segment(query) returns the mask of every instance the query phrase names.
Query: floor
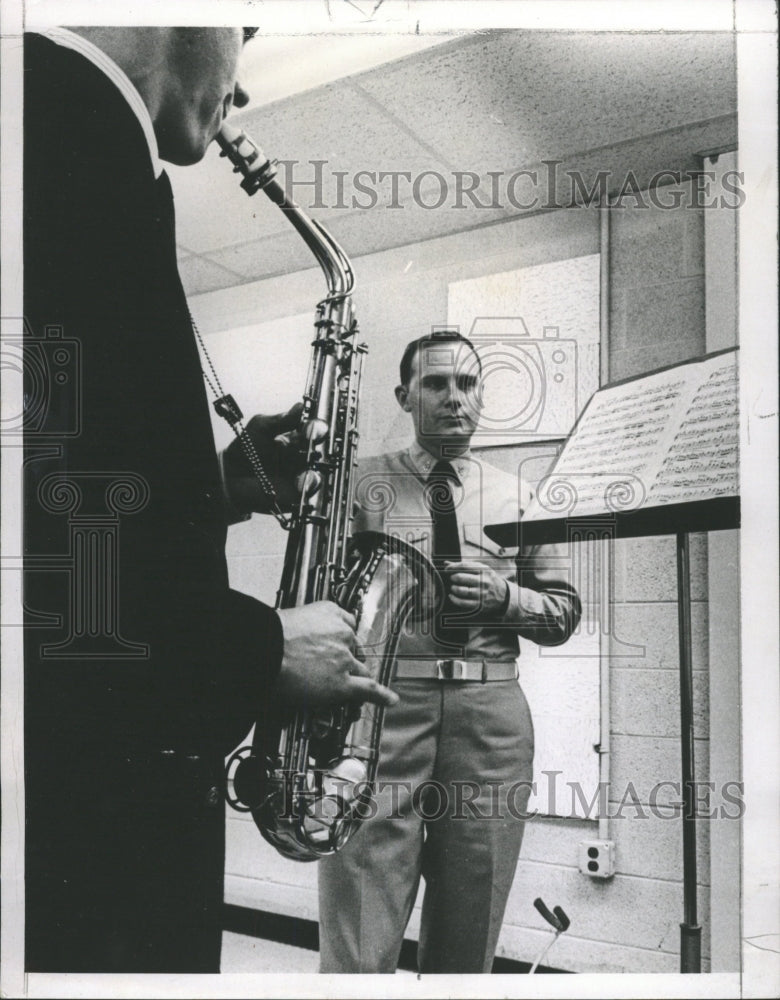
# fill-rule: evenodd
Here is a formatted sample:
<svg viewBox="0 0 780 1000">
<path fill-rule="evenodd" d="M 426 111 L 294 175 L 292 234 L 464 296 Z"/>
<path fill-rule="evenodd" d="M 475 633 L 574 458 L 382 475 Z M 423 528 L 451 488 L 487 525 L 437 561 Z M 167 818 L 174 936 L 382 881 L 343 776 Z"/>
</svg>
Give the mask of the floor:
<svg viewBox="0 0 780 1000">
<path fill-rule="evenodd" d="M 223 938 L 221 969 L 222 973 L 318 973 L 318 952 L 260 938 L 224 931 Z M 416 978 L 416 973 L 400 970 L 397 976 Z"/>
<path fill-rule="evenodd" d="M 318 953 L 314 951 L 250 936 L 224 931 L 223 936 L 221 967 L 222 973 L 255 973 L 259 972 L 276 973 L 286 972 L 307 973 L 316 973 L 318 969 Z"/>
</svg>

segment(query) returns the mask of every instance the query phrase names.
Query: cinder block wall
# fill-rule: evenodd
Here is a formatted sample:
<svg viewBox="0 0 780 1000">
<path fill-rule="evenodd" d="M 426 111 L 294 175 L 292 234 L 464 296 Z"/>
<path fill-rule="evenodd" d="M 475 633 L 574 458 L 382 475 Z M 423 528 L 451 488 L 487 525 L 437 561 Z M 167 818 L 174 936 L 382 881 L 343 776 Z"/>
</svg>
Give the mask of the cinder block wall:
<svg viewBox="0 0 780 1000">
<path fill-rule="evenodd" d="M 602 889 L 606 905 L 625 892 L 635 903 L 627 908 L 621 934 L 641 951 L 635 958 L 642 968 L 653 966 L 678 971 L 679 927 L 683 912 L 681 824 L 669 804 L 680 801 L 680 734 L 677 617 L 676 549 L 674 537 L 625 540 L 614 545 L 614 632 L 610 639 L 611 786 L 610 801 L 616 810 L 632 782 L 640 805 L 622 810 L 626 817 L 612 820 L 610 835 L 616 840 L 618 876 Z M 656 208 L 615 208 L 610 215 L 609 381 L 615 381 L 705 353 L 703 211 L 691 207 L 689 198 L 678 211 L 666 211 Z M 691 535 L 691 566 L 696 778 L 705 782 L 709 776 L 707 536 Z M 699 918 L 705 928 L 702 949 L 705 970 L 709 960 L 709 830 L 707 820 L 698 822 Z M 654 786 L 670 782 L 657 790 L 658 809 L 648 808 Z"/>
<path fill-rule="evenodd" d="M 679 781 L 680 765 L 675 555 L 671 537 L 618 542 L 614 547 L 615 633 L 603 650 L 610 655 L 611 802 L 616 809 L 632 783 L 640 807 L 624 807 L 623 818 L 611 820 L 610 835 L 617 843 L 617 874 L 609 881 L 592 880 L 577 870 L 578 843 L 598 836 L 594 819 L 537 818 L 529 822 L 498 953 L 531 961 L 548 938 L 547 927 L 530 904 L 537 895 L 568 910 L 573 924 L 548 956 L 550 965 L 573 971 L 677 971 L 679 967 L 679 924 L 682 918 L 682 850 L 680 821 L 653 817 L 647 803 L 655 783 Z M 402 446 L 409 434 L 400 414 L 396 421 L 386 415 L 401 346 L 433 324 L 446 321 L 448 282 L 599 251 L 599 220 L 595 210 L 560 210 L 354 260 L 359 282 L 356 301 L 364 337 L 371 344 L 362 403 L 362 453 Z M 629 206 L 611 211 L 609 329 L 604 341 L 611 381 L 704 353 L 703 229 L 701 212 L 684 207 L 671 211 Z M 316 920 L 316 867 L 284 861 L 264 844 L 250 820 L 228 812 L 227 901 Z M 197 297 L 192 308 L 211 344 L 218 345 L 227 315 L 235 327 L 311 310 L 322 285 L 315 271 Z M 230 530 L 229 551 L 233 585 L 271 602 L 282 564 L 283 538 L 268 519 L 257 517 Z M 697 777 L 706 781 L 708 722 L 706 537 L 692 537 Z M 708 829 L 699 823 L 700 919 L 708 927 Z M 490 453 L 497 465 L 518 468 L 520 448 Z M 259 384 L 276 370 L 268 354 L 258 365 Z M 657 796 L 661 804 L 679 799 L 667 785 Z M 304 371 L 290 387 L 290 402 L 300 395 Z M 710 944 L 704 934 L 705 969 Z"/>
</svg>

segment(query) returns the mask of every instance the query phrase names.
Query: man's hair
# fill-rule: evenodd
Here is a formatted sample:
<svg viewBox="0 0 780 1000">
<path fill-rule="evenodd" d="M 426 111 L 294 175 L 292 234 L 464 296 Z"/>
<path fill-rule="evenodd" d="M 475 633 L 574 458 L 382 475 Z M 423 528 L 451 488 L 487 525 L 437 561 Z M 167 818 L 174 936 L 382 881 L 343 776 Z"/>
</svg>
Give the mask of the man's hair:
<svg viewBox="0 0 780 1000">
<path fill-rule="evenodd" d="M 456 342 L 464 345 L 472 351 L 477 359 L 480 372 L 482 368 L 481 361 L 472 342 L 455 330 L 443 330 L 432 332 L 414 340 L 407 344 L 400 361 L 400 384 L 408 387 L 412 372 L 412 362 L 423 346 L 435 345 L 441 343 Z"/>
</svg>

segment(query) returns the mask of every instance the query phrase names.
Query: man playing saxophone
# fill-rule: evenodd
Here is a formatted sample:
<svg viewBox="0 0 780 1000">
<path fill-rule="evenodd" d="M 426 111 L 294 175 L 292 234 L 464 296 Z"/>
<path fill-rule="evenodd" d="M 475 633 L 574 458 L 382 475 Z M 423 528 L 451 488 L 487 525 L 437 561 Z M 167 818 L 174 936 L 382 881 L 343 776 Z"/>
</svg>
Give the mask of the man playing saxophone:
<svg viewBox="0 0 780 1000">
<path fill-rule="evenodd" d="M 251 30 L 234 28 L 60 28 L 25 38 L 24 274 L 26 323 L 25 536 L 26 968 L 38 972 L 215 972 L 219 970 L 224 852 L 224 758 L 258 718 L 272 726 L 270 693 L 313 707 L 349 701 L 394 704 L 396 697 L 372 680 L 356 654 L 353 617 L 329 601 L 278 612 L 229 587 L 224 551 L 227 524 L 252 510 L 269 509 L 261 489 L 251 497 L 234 447 L 222 465 L 242 479 L 235 489 L 221 478 L 192 323 L 177 271 L 173 198 L 162 160 L 185 166 L 199 162 L 229 111 L 249 100 L 237 79 L 238 57 Z M 254 421 L 249 428 L 262 461 L 272 467 L 279 457 L 273 439 L 296 423 L 296 412 Z M 35 361 L 44 356 L 63 369 L 42 386 L 34 384 Z M 280 496 L 288 471 L 282 461 L 274 478 Z"/>
</svg>

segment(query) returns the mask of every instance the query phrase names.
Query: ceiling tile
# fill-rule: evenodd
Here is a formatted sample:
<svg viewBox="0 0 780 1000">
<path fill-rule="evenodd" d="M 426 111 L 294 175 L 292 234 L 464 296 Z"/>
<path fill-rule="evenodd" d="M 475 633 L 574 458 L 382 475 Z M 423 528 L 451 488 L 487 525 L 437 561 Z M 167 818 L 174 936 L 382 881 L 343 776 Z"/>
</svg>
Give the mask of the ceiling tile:
<svg viewBox="0 0 780 1000">
<path fill-rule="evenodd" d="M 355 191 L 351 183 L 357 171 L 408 170 L 413 176 L 445 166 L 370 101 L 343 84 L 327 87 L 254 112 L 236 120 L 268 155 L 290 164 L 279 168 L 278 179 L 291 189 L 293 197 L 306 211 L 326 217 L 341 204 L 349 204 Z M 227 163 L 213 146 L 202 163 L 194 167 L 168 169 L 176 198 L 179 240 L 196 253 L 203 253 L 236 243 L 248 242 L 284 228 L 288 224 L 260 193 L 249 199 Z M 392 197 L 391 184 L 375 185 L 381 192 L 380 204 Z M 338 185 L 342 183 L 344 195 L 340 197 Z M 326 161 L 319 166 L 310 161 Z"/>
<path fill-rule="evenodd" d="M 519 210 L 502 195 L 499 208 L 455 208 L 455 171 L 502 171 L 502 185 L 513 171 L 551 159 L 561 159 L 561 170 L 580 169 L 589 187 L 601 169 L 620 179 L 630 169 L 646 182 L 655 169 L 695 167 L 694 153 L 736 142 L 735 62 L 732 37 L 725 33 L 589 33 L 502 31 L 468 35 L 409 57 L 234 116 L 269 154 L 293 162 L 294 197 L 308 214 L 324 222 L 353 257 L 494 221 Z M 187 168 L 168 167 L 175 193 L 185 287 L 192 292 L 311 266 L 311 256 L 282 213 L 261 194 L 249 199 L 214 145 L 201 164 Z M 407 172 L 417 181 L 417 201 L 433 204 L 441 184 L 429 171 L 443 176 L 448 194 L 440 208 L 427 210 L 414 202 L 411 181 L 399 177 L 399 208 L 390 208 L 393 181 L 378 172 Z M 320 198 L 303 182 L 315 178 L 314 160 L 322 160 Z M 356 171 L 374 171 L 362 181 L 375 194 L 367 196 L 356 188 Z M 301 59 L 316 58 L 310 40 L 302 39 Z M 337 171 L 344 171 L 343 201 L 339 204 Z M 376 207 L 363 211 L 352 203 L 366 204 L 375 195 Z M 316 50 L 327 61 L 328 49 L 322 44 Z"/>
<path fill-rule="evenodd" d="M 451 38 L 445 35 L 421 35 L 377 32 L 363 35 L 331 34 L 326 37 L 319 35 L 257 35 L 244 51 L 240 72 L 241 84 L 251 97 L 247 110 L 275 102 L 383 64 L 401 59 L 428 48 L 450 43 Z"/>
<path fill-rule="evenodd" d="M 209 260 L 195 256 L 191 256 L 179 262 L 179 271 L 185 292 L 192 295 L 232 286 L 241 283 L 241 277 L 218 266 Z"/>
<path fill-rule="evenodd" d="M 417 65 L 394 64 L 360 78 L 360 87 L 463 169 L 481 170 L 515 168 L 529 162 L 565 155 L 734 111 L 736 104 L 736 76 L 733 37 L 725 34 L 510 32 L 490 33 L 457 47 L 426 52 L 423 76 Z M 421 84 L 424 89 L 425 101 L 420 102 Z"/>
<path fill-rule="evenodd" d="M 302 240 L 289 226 L 284 232 L 252 242 L 224 248 L 208 255 L 208 259 L 221 267 L 240 275 L 242 280 L 252 280 L 277 274 L 286 274 L 309 267 L 315 263 L 311 253 Z"/>
</svg>

